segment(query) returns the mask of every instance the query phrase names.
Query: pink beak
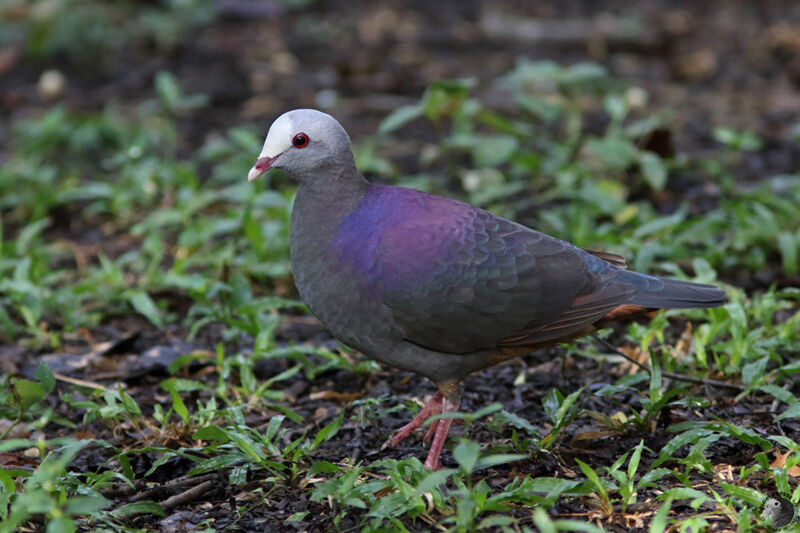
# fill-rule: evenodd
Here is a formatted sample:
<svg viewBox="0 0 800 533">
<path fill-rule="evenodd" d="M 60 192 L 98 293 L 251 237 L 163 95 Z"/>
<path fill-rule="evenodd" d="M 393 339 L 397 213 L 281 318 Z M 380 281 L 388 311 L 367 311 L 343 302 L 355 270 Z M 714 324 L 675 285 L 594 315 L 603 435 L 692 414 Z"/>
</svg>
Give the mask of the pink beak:
<svg viewBox="0 0 800 533">
<path fill-rule="evenodd" d="M 255 164 L 250 170 L 248 174 L 248 181 L 252 182 L 264 173 L 270 169 L 273 162 L 276 158 L 262 157 L 258 158 Z"/>
</svg>

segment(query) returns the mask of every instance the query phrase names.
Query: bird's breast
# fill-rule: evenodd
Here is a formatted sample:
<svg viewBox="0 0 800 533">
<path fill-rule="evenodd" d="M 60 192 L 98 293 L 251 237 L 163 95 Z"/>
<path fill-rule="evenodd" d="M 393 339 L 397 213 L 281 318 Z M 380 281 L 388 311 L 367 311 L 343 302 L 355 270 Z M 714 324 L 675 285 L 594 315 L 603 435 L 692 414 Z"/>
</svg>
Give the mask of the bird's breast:
<svg viewBox="0 0 800 533">
<path fill-rule="evenodd" d="M 373 260 L 365 247 L 359 247 L 358 253 L 354 253 L 353 248 L 348 246 L 343 247 L 339 232 L 330 231 L 302 220 L 302 210 L 293 212 L 291 242 L 291 260 L 296 285 L 301 298 L 312 312 L 335 337 L 347 344 L 366 353 L 375 352 L 371 344 L 376 339 L 385 339 L 394 335 L 390 310 L 383 304 L 372 273 Z"/>
</svg>

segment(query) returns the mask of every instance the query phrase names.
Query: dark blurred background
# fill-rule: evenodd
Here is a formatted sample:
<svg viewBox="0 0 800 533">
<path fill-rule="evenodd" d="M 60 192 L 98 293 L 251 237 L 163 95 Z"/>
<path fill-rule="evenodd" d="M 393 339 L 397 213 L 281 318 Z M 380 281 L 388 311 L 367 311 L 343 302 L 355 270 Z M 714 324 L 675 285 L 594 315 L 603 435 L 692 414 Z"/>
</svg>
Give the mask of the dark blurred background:
<svg viewBox="0 0 800 533">
<path fill-rule="evenodd" d="M 417 100 L 431 81 L 444 78 L 476 77 L 479 94 L 485 82 L 510 69 L 518 57 L 550 59 L 566 65 L 584 59 L 602 63 L 615 75 L 647 91 L 649 107 L 672 106 L 681 150 L 701 150 L 708 141 L 709 124 L 755 129 L 767 141 L 782 137 L 797 120 L 800 107 L 800 4 L 795 0 L 623 1 L 424 1 L 230 0 L 113 1 L 91 0 L 3 0 L 0 4 L 0 107 L 3 121 L 60 103 L 74 109 L 100 109 L 111 101 L 127 107 L 152 97 L 154 75 L 161 70 L 174 73 L 186 93 L 207 94 L 211 105 L 183 117 L 182 140 L 195 145 L 229 125 L 267 122 L 283 111 L 300 106 L 322 107 L 335 113 L 354 136 L 374 130 L 380 119 L 397 106 Z M 0 140 L 7 140 L 8 130 L 1 128 Z M 779 169 L 791 162 L 772 161 Z"/>
</svg>

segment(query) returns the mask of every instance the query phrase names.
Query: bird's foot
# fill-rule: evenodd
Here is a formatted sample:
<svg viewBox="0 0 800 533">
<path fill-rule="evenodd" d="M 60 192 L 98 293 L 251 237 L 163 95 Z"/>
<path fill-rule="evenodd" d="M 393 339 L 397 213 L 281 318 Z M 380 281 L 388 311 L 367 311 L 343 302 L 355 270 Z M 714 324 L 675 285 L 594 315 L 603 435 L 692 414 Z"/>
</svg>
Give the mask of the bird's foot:
<svg viewBox="0 0 800 533">
<path fill-rule="evenodd" d="M 435 395 L 429 400 L 412 421 L 396 431 L 382 447 L 395 446 L 424 424 L 426 420 L 433 416 L 450 413 L 457 411 L 460 405 L 461 389 L 460 381 L 437 383 L 439 389 Z M 425 443 L 431 442 L 429 452 L 424 465 L 428 470 L 437 470 L 441 468 L 440 456 L 451 426 L 454 422 L 459 423 L 464 421 L 451 418 L 441 418 L 431 422 L 423 439 Z"/>
<path fill-rule="evenodd" d="M 424 441 L 426 443 L 432 440 L 427 458 L 424 464 L 426 468 L 432 471 L 441 469 L 440 456 L 448 435 L 450 427 L 453 422 L 461 422 L 460 420 L 449 418 L 442 418 L 432 422 L 426 433 Z M 441 414 L 451 413 L 457 411 L 460 402 L 456 403 L 450 401 L 445 397 L 442 403 Z"/>
<path fill-rule="evenodd" d="M 442 413 L 443 395 L 441 391 L 437 391 L 435 395 L 431 398 L 419 412 L 412 421 L 399 429 L 389 439 L 386 444 L 395 447 L 404 439 L 410 435 L 417 429 L 422 426 L 425 421 L 432 416 Z M 429 428 L 425 437 L 427 443 L 435 430 L 436 422 L 433 422 Z"/>
</svg>

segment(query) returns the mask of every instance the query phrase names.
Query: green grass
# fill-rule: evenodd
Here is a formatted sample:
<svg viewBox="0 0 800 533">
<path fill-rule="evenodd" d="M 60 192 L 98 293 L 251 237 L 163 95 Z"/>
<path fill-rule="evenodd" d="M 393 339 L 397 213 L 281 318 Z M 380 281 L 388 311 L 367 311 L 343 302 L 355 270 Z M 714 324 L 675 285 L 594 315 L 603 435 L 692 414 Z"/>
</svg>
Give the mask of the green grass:
<svg viewBox="0 0 800 533">
<path fill-rule="evenodd" d="M 112 105 L 100 113 L 82 113 L 59 107 L 12 123 L 13 141 L 0 172 L 0 337 L 33 353 L 60 350 L 81 331 L 138 314 L 155 329 L 172 329 L 189 341 L 209 331 L 217 351 L 189 354 L 174 362 L 153 408 L 118 385 L 101 390 L 55 383 L 54 375 L 42 365 L 33 381 L 7 375 L 0 378 L 0 417 L 38 436 L 0 442 L 0 454 L 34 450 L 36 468 L 0 467 L 0 531 L 46 523 L 48 532 L 80 529 L 137 530 L 132 517 L 165 512 L 149 500 L 114 507 L 108 489 L 132 488 L 177 458 L 192 463 L 191 476 L 222 470 L 233 490 L 259 479 L 256 497 L 236 510 L 244 515 L 282 490 L 302 491 L 331 526 L 383 531 L 435 528 L 448 531 L 599 531 L 598 523 L 622 525 L 634 507 L 645 504 L 648 531 L 701 530 L 722 519 L 744 531 L 765 525 L 758 508 L 766 494 L 781 492 L 797 504 L 800 494 L 786 472 L 800 462 L 797 443 L 783 434 L 780 421 L 800 417 L 792 386 L 800 343 L 799 289 L 775 286 L 747 293 L 728 286 L 730 302 L 720 309 L 660 312 L 650 323 L 627 325 L 625 343 L 646 356 L 652 372 L 637 369 L 588 389 L 544 391 L 541 408 L 550 422 L 537 426 L 496 404 L 466 416 L 465 437 L 452 443 L 456 467 L 428 473 L 417 458 L 356 460 L 320 452 L 344 427 L 379 428 L 387 414 L 408 409 L 384 406 L 384 397 L 353 401 L 319 428 L 296 410 L 284 391 L 287 383 L 340 371 L 353 377 L 376 372 L 376 364 L 322 346 L 277 344 L 275 328 L 305 307 L 292 298 L 288 252 L 288 225 L 293 189 L 271 174 L 251 185 L 245 179 L 265 132 L 250 127 L 236 128 L 185 157 L 179 155 L 178 116 L 205 103 L 201 95 L 184 95 L 172 76 L 163 72 L 156 79 L 156 99 L 127 112 Z M 787 275 L 798 274 L 800 175 L 765 176 L 758 184 L 742 186 L 735 171 L 744 151 L 760 149 L 754 133 L 717 129 L 718 149 L 709 155 L 678 154 L 668 158 L 644 149 L 649 134 L 670 126 L 668 115 L 637 107 L 633 93 L 598 66 L 523 62 L 495 84 L 508 93 L 513 110 L 486 108 L 466 80 L 433 83 L 418 104 L 393 111 L 373 136 L 356 140 L 359 167 L 401 183 L 456 196 L 585 247 L 606 249 L 630 258 L 632 268 L 705 282 L 779 268 Z M 713 395 L 693 397 L 688 383 L 664 377 L 669 372 L 742 384 L 738 391 L 723 390 L 728 401 L 775 408 L 766 414 L 774 423 L 756 429 L 712 414 Z M 556 459 L 578 421 L 634 443 L 609 464 Z M 708 212 L 695 212 L 689 197 L 673 212 L 661 212 L 653 200 L 678 172 L 719 188 Z M 420 162 L 413 175 L 382 155 L 411 121 L 430 125 L 436 140 L 419 148 Z M 708 453 L 719 442 L 740 442 L 754 450 L 752 460 L 722 475 Z M 558 477 L 513 476 L 492 480 L 497 468 L 539 461 L 555 453 Z M 563 347 L 568 354 L 622 364 L 592 340 Z M 71 467 L 82 448 L 106 450 L 100 467 L 85 472 Z M 52 437 L 99 424 L 110 431 L 102 438 Z M 588 511 L 582 518 L 562 519 L 552 511 L 561 501 Z M 256 378 L 257 363 L 280 360 L 282 370 L 265 379 Z M 202 378 L 189 379 L 185 370 L 198 361 L 214 369 Z M 497 437 L 490 442 L 469 439 L 476 423 Z M 773 447 L 790 453 L 785 465 L 771 466 Z M 82 415 L 80 420 L 65 418 L 55 406 L 62 403 Z M 666 436 L 660 450 L 644 444 L 657 431 Z M 692 413 L 689 419 L 665 424 L 671 410 Z M 130 465 L 145 458 L 152 463 L 143 477 Z M 262 428 L 247 424 L 258 413 L 267 418 Z M 112 437 L 122 430 L 141 436 L 136 440 Z M 300 522 L 309 516 L 306 510 L 288 518 Z M 595 399 L 615 408 L 598 412 Z M 672 326 L 690 324 L 683 335 Z"/>
<path fill-rule="evenodd" d="M 137 46 L 153 46 L 162 53 L 174 49 L 188 32 L 213 18 L 215 14 L 215 5 L 207 0 L 170 0 L 141 6 L 129 1 L 107 2 L 93 0 L 4 0 L 0 17 L 0 45 L 20 45 L 27 57 L 35 61 L 46 62 L 56 56 L 63 56 L 74 66 L 89 74 L 107 74 L 114 66 L 113 58 L 126 54 Z"/>
</svg>

